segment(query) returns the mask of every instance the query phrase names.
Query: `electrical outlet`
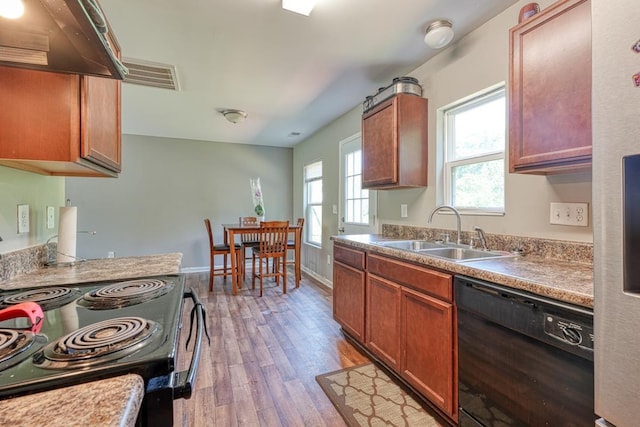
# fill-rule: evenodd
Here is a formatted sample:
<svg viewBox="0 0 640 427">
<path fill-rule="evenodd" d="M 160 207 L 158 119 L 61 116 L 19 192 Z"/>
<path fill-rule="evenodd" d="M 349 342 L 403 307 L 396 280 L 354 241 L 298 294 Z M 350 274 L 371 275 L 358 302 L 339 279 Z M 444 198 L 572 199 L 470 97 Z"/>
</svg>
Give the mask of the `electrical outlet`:
<svg viewBox="0 0 640 427">
<path fill-rule="evenodd" d="M 115 251 L 108 251 L 107 256 L 107 258 L 115 258 Z"/>
<path fill-rule="evenodd" d="M 408 208 L 407 204 L 402 204 L 400 205 L 401 209 L 401 217 L 403 218 L 407 218 L 408 216 Z"/>
<path fill-rule="evenodd" d="M 18 233 L 29 233 L 29 204 L 21 204 L 23 205 L 18 205 L 17 210 L 18 229 Z"/>
<path fill-rule="evenodd" d="M 331 255 L 328 254 L 327 257 L 327 265 L 330 265 L 331 263 Z"/>
<path fill-rule="evenodd" d="M 550 208 L 550 223 L 553 224 L 575 226 L 588 226 L 588 203 L 551 203 Z"/>
<path fill-rule="evenodd" d="M 53 229 L 55 226 L 55 208 L 52 206 L 47 206 L 46 209 L 46 225 L 47 229 Z"/>
</svg>

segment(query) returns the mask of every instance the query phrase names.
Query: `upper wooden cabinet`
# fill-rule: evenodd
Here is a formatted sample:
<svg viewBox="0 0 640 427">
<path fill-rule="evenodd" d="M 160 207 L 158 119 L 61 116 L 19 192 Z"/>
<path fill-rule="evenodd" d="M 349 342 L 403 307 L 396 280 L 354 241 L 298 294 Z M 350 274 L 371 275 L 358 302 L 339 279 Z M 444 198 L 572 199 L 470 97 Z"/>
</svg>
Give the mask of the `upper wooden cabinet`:
<svg viewBox="0 0 640 427">
<path fill-rule="evenodd" d="M 121 80 L 22 69 L 0 66 L 0 164 L 47 175 L 74 176 L 116 176 L 121 169 Z"/>
<path fill-rule="evenodd" d="M 427 140 L 427 119 L 428 103 L 427 99 L 411 94 L 399 94 L 381 103 L 363 115 L 362 126 L 363 171 L 362 176 L 362 187 L 374 189 L 390 189 L 394 188 L 427 186 L 428 145 Z"/>
<path fill-rule="evenodd" d="M 509 156 L 510 172 L 545 174 L 590 170 L 591 162 L 591 12 L 589 0 L 562 0 L 511 29 L 510 34 L 509 139 Z"/>
</svg>

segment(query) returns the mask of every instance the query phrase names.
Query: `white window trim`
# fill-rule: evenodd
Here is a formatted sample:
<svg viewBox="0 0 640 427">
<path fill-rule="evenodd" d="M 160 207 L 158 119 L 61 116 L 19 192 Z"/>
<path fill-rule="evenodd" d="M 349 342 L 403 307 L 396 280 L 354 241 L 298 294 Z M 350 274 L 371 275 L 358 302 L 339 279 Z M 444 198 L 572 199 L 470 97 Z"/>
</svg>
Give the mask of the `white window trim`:
<svg viewBox="0 0 640 427">
<path fill-rule="evenodd" d="M 322 181 L 324 174 L 324 163 L 320 160 L 315 160 L 304 165 L 303 170 L 304 187 L 305 219 L 306 223 L 310 223 L 310 207 L 315 206 L 319 206 L 323 209 L 324 195 L 323 193 L 323 202 L 319 203 L 309 203 L 308 198 L 308 184 L 315 181 Z M 321 229 L 320 242 L 309 239 L 311 227 L 305 227 L 308 231 L 303 236 L 304 243 L 315 247 L 322 248 L 322 223 L 323 217 L 320 218 Z M 322 174 L 318 177 L 307 179 L 306 174 L 307 167 L 315 164 L 320 163 L 322 167 Z M 324 181 L 323 183 L 323 191 L 324 189 Z"/>
<path fill-rule="evenodd" d="M 447 161 L 452 155 L 453 147 L 448 142 L 448 133 L 452 131 L 448 128 L 447 113 L 453 112 L 458 113 L 472 108 L 480 102 L 484 102 L 498 96 L 501 92 L 506 96 L 506 86 L 504 81 L 483 90 L 475 94 L 471 95 L 439 109 L 438 116 L 440 123 L 445 123 L 442 127 L 441 150 L 443 162 L 442 173 L 442 181 L 443 185 L 442 190 L 443 204 L 452 204 L 451 183 L 451 172 L 454 167 L 469 164 L 480 163 L 502 159 L 504 162 L 505 174 L 504 172 L 505 206 L 506 204 L 506 179 L 507 175 L 506 152 L 506 147 L 507 139 L 505 134 L 505 146 L 504 150 L 486 153 L 482 155 L 466 157 L 451 161 Z M 504 216 L 506 206 L 501 209 L 481 208 L 457 208 L 461 214 L 470 215 Z M 448 214 L 449 212 L 442 211 L 443 214 Z M 508 123 L 506 119 L 504 123 Z"/>
</svg>

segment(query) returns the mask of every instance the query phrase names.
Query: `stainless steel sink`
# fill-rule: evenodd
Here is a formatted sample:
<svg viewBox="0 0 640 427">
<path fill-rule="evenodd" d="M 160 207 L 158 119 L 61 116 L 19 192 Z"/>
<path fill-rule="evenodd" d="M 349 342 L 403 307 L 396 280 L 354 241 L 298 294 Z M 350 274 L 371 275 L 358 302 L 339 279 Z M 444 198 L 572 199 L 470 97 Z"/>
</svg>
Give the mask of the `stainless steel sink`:
<svg viewBox="0 0 640 427">
<path fill-rule="evenodd" d="M 448 242 L 447 243 L 421 240 L 396 240 L 394 241 L 379 241 L 375 243 L 381 246 L 419 253 L 423 255 L 445 259 L 456 262 L 464 262 L 494 258 L 509 257 L 515 256 L 507 252 L 479 250 Z"/>
<path fill-rule="evenodd" d="M 448 248 L 433 249 L 422 252 L 423 254 L 455 261 L 459 262 L 479 260 L 491 258 L 509 257 L 514 256 L 507 252 L 489 251 L 485 251 L 468 248 L 450 247 L 446 247 Z"/>
<path fill-rule="evenodd" d="M 443 244 L 435 242 L 430 241 L 418 240 L 401 240 L 397 241 L 380 241 L 376 243 L 382 246 L 403 250 L 416 251 L 421 251 L 429 249 L 442 248 L 444 247 Z"/>
</svg>

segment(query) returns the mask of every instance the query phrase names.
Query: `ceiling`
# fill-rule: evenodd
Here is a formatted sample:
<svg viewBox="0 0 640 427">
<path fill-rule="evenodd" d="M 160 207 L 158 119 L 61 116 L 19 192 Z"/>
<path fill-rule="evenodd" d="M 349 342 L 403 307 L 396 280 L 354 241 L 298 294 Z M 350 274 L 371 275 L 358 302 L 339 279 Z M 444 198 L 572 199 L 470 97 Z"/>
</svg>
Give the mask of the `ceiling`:
<svg viewBox="0 0 640 427">
<path fill-rule="evenodd" d="M 517 0 L 319 0 L 309 17 L 283 10 L 279 0 L 102 0 L 101 4 L 122 49 L 123 57 L 174 65 L 178 76 L 180 91 L 123 84 L 122 133 L 176 138 L 285 147 L 293 146 L 364 101 L 365 97 L 388 85 L 394 77 L 406 75 L 438 52 L 423 43 L 425 27 L 434 20 L 444 18 L 451 20 L 456 31 L 454 42 L 513 4 Z M 247 120 L 237 124 L 228 123 L 219 112 L 223 109 L 239 109 L 248 112 Z"/>
</svg>

